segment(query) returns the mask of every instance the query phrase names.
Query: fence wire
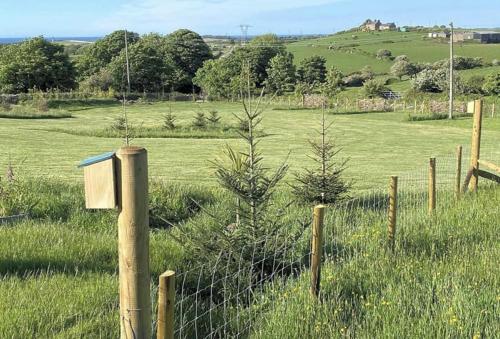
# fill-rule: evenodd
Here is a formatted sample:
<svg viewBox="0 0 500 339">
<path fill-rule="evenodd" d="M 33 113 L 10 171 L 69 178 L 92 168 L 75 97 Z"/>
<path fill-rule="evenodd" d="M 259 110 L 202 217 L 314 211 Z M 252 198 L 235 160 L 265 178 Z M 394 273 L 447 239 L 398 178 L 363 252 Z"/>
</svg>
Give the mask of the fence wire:
<svg viewBox="0 0 500 339">
<path fill-rule="evenodd" d="M 282 234 L 260 239 L 237 253 L 221 252 L 215 264 L 208 264 L 198 268 L 177 272 L 177 298 L 175 308 L 175 338 L 217 338 L 246 337 L 258 330 L 259 318 L 267 310 L 271 310 L 276 303 L 282 302 L 279 291 L 283 289 L 290 280 L 297 279 L 308 272 L 311 258 L 311 234 L 310 223 L 298 240 L 290 236 Z M 354 260 L 365 253 L 365 248 L 355 239 L 364 236 L 378 236 L 364 232 L 369 225 L 381 225 L 379 234 L 381 239 L 385 237 L 388 215 L 388 197 L 389 177 L 386 187 L 379 187 L 335 206 L 328 206 L 323 234 L 323 262 L 347 261 Z M 402 174 L 398 178 L 397 246 L 405 246 L 405 242 L 426 222 L 429 213 L 428 204 L 429 165 L 424 163 L 420 169 Z M 436 177 L 437 211 L 444 210 L 456 202 L 455 192 L 457 173 L 457 154 L 436 157 Z M 470 163 L 470 151 L 464 148 L 462 153 L 461 172 L 461 186 Z M 483 150 L 484 157 L 496 163 L 500 163 L 500 152 L 496 150 Z"/>
</svg>

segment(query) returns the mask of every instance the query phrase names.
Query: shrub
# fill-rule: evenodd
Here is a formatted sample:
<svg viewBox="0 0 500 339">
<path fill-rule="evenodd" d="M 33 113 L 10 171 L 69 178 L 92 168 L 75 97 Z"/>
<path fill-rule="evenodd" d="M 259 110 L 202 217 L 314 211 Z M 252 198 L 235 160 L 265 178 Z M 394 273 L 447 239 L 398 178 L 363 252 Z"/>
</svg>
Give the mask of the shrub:
<svg viewBox="0 0 500 339">
<path fill-rule="evenodd" d="M 49 105 L 47 100 L 43 98 L 40 98 L 35 101 L 35 107 L 38 112 L 48 112 L 49 110 Z"/>
<path fill-rule="evenodd" d="M 485 82 L 483 87 L 483 91 L 490 95 L 500 95 L 500 73 L 496 73 L 498 74 L 491 74 L 486 77 Z"/>
<path fill-rule="evenodd" d="M 348 87 L 361 87 L 366 79 L 359 73 L 354 73 L 344 78 L 343 79 L 343 83 Z"/>
<path fill-rule="evenodd" d="M 391 74 L 397 77 L 401 80 L 403 76 L 410 76 L 410 77 L 418 73 L 418 68 L 413 64 L 408 61 L 409 60 L 399 59 L 401 60 L 396 60 L 396 61 L 392 66 L 390 70 Z"/>
<path fill-rule="evenodd" d="M 500 66 L 500 60 L 498 59 L 493 59 L 492 62 L 492 66 Z"/>
<path fill-rule="evenodd" d="M 463 85 L 463 94 L 483 94 L 483 86 L 485 81 L 485 77 L 480 75 L 474 75 L 466 81 Z"/>
<path fill-rule="evenodd" d="M 409 62 L 410 61 L 408 56 L 406 55 L 400 55 L 396 57 L 395 57 L 394 61 L 397 62 L 401 61 L 405 61 Z"/>
<path fill-rule="evenodd" d="M 7 102 L 1 102 L 0 105 L 0 109 L 5 112 L 8 112 L 12 110 L 11 104 Z"/>
<path fill-rule="evenodd" d="M 14 175 L 13 167 L 9 164 L 5 177 L 0 179 L 0 216 L 11 216 L 31 212 L 31 211 L 37 203 L 36 198 L 31 188 L 20 179 Z"/>
<path fill-rule="evenodd" d="M 381 49 L 377 51 L 376 56 L 377 59 L 392 59 L 392 52 L 386 49 Z"/>
<path fill-rule="evenodd" d="M 412 87 L 417 91 L 422 92 L 426 92 L 437 93 L 443 91 L 443 82 L 446 82 L 447 78 L 446 69 L 435 70 L 429 69 L 425 69 L 417 74 L 416 78 L 414 79 Z"/>
<path fill-rule="evenodd" d="M 386 86 L 380 81 L 376 80 L 369 80 L 364 83 L 363 89 L 363 93 L 366 97 L 371 98 L 379 97 L 383 97 L 383 93 L 387 91 L 388 90 Z"/>
<path fill-rule="evenodd" d="M 456 56 L 453 58 L 454 68 L 456 70 L 463 70 L 476 68 L 484 66 L 484 62 L 482 58 L 478 57 L 470 57 Z M 449 68 L 449 59 L 443 59 L 434 63 L 433 66 L 434 69 Z"/>
</svg>

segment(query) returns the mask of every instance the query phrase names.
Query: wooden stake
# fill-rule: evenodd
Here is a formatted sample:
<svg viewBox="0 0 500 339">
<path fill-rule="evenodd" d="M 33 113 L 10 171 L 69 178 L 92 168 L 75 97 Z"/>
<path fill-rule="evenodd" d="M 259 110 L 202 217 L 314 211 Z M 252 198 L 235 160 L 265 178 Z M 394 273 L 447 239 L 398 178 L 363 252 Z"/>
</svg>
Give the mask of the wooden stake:
<svg viewBox="0 0 500 339">
<path fill-rule="evenodd" d="M 429 163 L 429 184 L 428 188 L 429 198 L 428 204 L 429 202 L 429 215 L 432 215 L 436 208 L 436 159 L 434 158 L 430 158 Z"/>
<path fill-rule="evenodd" d="M 174 317 L 175 295 L 175 271 L 167 271 L 159 277 L 158 302 L 157 336 L 157 339 L 174 339 Z"/>
<path fill-rule="evenodd" d="M 495 103 L 493 103 L 492 106 L 491 114 L 491 118 L 493 118 L 495 114 Z"/>
<path fill-rule="evenodd" d="M 460 145 L 458 146 L 457 147 L 457 157 L 456 172 L 455 191 L 456 198 L 458 199 L 460 198 L 461 190 L 461 175 L 462 155 L 462 146 Z"/>
<path fill-rule="evenodd" d="M 318 297 L 320 289 L 321 262 L 322 252 L 322 234 L 324 221 L 325 209 L 325 205 L 319 205 L 314 208 L 313 215 L 312 234 L 311 257 L 311 283 L 310 292 L 314 297 Z"/>
<path fill-rule="evenodd" d="M 478 161 L 480 157 L 481 132 L 482 126 L 482 109 L 483 107 L 482 100 L 475 100 L 474 107 L 474 117 L 473 130 L 471 152 L 471 166 L 474 170 L 469 185 L 469 189 L 474 192 L 477 192 L 478 186 L 478 179 L 479 177 L 477 171 L 479 169 L 479 165 Z"/>
<path fill-rule="evenodd" d="M 394 251 L 395 241 L 396 226 L 397 208 L 397 198 L 398 176 L 391 176 L 389 191 L 389 214 L 388 235 L 389 245 L 391 250 Z"/>
<path fill-rule="evenodd" d="M 137 147 L 124 147 L 117 151 L 117 165 L 119 206 L 118 229 L 120 304 L 120 322 L 121 338 L 151 338 L 151 311 L 149 257 L 149 221 L 148 186 L 148 174 L 147 153 L 145 149 Z"/>
</svg>

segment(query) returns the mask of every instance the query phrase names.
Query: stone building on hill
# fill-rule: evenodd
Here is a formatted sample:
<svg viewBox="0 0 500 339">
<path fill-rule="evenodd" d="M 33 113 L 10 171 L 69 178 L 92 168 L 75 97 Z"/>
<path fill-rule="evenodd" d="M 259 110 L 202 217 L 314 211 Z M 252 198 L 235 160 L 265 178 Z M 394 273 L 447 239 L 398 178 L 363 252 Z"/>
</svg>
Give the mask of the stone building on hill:
<svg viewBox="0 0 500 339">
<path fill-rule="evenodd" d="M 383 23 L 379 20 L 378 19 L 374 20 L 368 19 L 360 26 L 360 30 L 369 32 L 372 31 L 382 31 L 393 30 L 397 30 L 397 27 L 395 23 Z"/>
</svg>

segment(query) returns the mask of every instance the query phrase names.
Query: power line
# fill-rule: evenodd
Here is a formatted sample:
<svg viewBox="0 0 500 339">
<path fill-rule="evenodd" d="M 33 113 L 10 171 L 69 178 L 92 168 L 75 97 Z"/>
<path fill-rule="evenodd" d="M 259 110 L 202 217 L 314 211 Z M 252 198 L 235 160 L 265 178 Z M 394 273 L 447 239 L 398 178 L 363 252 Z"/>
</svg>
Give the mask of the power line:
<svg viewBox="0 0 500 339">
<path fill-rule="evenodd" d="M 246 42 L 248 38 L 248 30 L 251 26 L 252 25 L 244 24 L 240 24 L 241 34 L 241 45 L 247 44 L 246 43 Z"/>
</svg>

